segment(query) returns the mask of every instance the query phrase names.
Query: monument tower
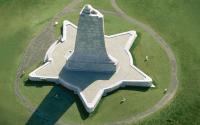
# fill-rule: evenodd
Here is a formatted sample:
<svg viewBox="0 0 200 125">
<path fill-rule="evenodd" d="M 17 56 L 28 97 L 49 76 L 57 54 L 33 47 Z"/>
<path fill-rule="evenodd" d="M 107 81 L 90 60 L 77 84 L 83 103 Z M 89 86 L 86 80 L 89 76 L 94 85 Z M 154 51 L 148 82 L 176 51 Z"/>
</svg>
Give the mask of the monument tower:
<svg viewBox="0 0 200 125">
<path fill-rule="evenodd" d="M 80 13 L 80 17 L 79 19 L 77 32 L 75 46 L 74 50 L 71 56 L 67 59 L 66 66 L 67 70 L 76 71 L 82 71 L 101 72 L 114 72 L 116 71 L 117 63 L 116 59 L 107 53 L 105 45 L 104 32 L 104 20 L 103 16 L 99 11 L 95 9 L 90 5 L 86 5 L 82 10 Z"/>
</svg>

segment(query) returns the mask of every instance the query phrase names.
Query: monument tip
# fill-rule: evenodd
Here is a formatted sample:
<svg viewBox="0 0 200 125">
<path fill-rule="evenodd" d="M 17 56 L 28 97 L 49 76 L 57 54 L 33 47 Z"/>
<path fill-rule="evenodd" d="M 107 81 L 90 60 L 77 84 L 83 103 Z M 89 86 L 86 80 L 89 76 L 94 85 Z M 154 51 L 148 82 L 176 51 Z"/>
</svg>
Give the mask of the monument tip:
<svg viewBox="0 0 200 125">
<path fill-rule="evenodd" d="M 97 10 L 93 8 L 90 4 L 86 4 L 82 9 L 80 13 L 80 14 L 94 16 L 103 17 L 103 15 Z"/>
<path fill-rule="evenodd" d="M 86 14 L 90 14 L 90 13 L 92 6 L 88 4 L 86 4 L 83 9 L 82 12 L 82 13 Z"/>
</svg>

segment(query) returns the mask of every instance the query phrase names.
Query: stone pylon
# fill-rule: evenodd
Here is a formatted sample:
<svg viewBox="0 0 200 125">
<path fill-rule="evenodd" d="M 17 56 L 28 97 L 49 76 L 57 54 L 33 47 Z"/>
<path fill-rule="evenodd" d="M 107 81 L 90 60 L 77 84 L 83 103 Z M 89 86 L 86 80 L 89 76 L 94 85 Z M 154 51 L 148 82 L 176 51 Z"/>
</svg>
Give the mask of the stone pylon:
<svg viewBox="0 0 200 125">
<path fill-rule="evenodd" d="M 67 60 L 65 67 L 69 70 L 76 71 L 82 71 L 101 72 L 115 72 L 117 67 L 117 60 L 113 57 L 107 53 L 105 45 L 104 32 L 104 20 L 103 16 L 99 11 L 95 9 L 90 5 L 86 5 L 82 10 L 80 14 L 77 33 L 75 46 L 74 50 L 72 54 Z"/>
</svg>

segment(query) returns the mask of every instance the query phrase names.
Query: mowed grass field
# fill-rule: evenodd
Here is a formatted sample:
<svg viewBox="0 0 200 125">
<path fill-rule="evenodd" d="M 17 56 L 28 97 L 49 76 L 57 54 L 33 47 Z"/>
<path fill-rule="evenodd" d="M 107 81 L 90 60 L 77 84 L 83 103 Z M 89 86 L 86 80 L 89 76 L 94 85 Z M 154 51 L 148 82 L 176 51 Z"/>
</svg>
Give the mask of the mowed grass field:
<svg viewBox="0 0 200 125">
<path fill-rule="evenodd" d="M 27 111 L 19 102 L 17 98 L 14 93 L 13 83 L 15 78 L 17 68 L 19 65 L 22 53 L 25 49 L 28 43 L 44 26 L 56 13 L 69 3 L 69 0 L 53 0 L 49 1 L 45 0 L 20 0 L 22 1 L 14 0 L 0 0 L 0 30 L 1 28 L 0 37 L 0 125 L 23 125 L 29 119 L 29 115 Z"/>
<path fill-rule="evenodd" d="M 189 1 L 180 0 L 174 1 L 161 1 L 157 0 L 147 1 L 136 0 L 132 1 L 126 1 L 118 0 L 117 3 L 130 15 L 153 27 L 157 32 L 163 36 L 173 49 L 177 58 L 179 66 L 179 75 L 180 85 L 177 96 L 172 103 L 157 113 L 147 118 L 139 123 L 138 124 L 156 125 L 164 124 L 181 125 L 200 124 L 199 119 L 199 97 L 200 93 L 199 89 L 199 77 L 200 71 L 198 66 L 200 61 L 198 48 L 199 32 L 199 28 L 198 23 L 200 19 L 198 14 L 199 10 L 199 1 Z M 0 124 L 7 125 L 18 125 L 25 124 L 30 118 L 34 118 L 19 102 L 17 98 L 14 94 L 13 85 L 17 68 L 20 62 L 22 52 L 24 51 L 28 43 L 34 36 L 38 34 L 48 21 L 70 1 L 68 0 L 57 0 L 53 1 L 41 0 L 20 1 L 10 0 L 0 0 L 0 12 L 1 16 L 0 21 L 0 27 L 2 31 L 0 35 L 0 106 Z M 27 92 L 24 88 L 25 95 L 31 98 L 34 106 L 42 107 L 49 104 L 46 100 L 51 97 L 56 93 L 62 91 L 63 96 L 66 96 L 70 101 L 66 102 L 65 98 L 61 98 L 65 104 L 71 108 L 68 115 L 66 114 L 62 115 L 63 111 L 58 113 L 59 116 L 63 122 L 71 122 L 75 121 L 87 124 L 84 115 L 79 113 L 77 107 L 81 107 L 79 102 L 73 100 L 79 100 L 75 95 L 73 98 L 73 93 L 69 92 L 65 89 L 61 88 L 42 87 L 42 88 L 26 87 L 31 91 Z M 151 51 L 146 44 L 155 43 L 153 42 L 146 43 L 143 37 L 142 30 L 136 29 L 140 31 L 137 46 L 133 47 L 132 51 L 135 55 L 136 63 L 140 68 L 152 76 L 156 81 L 167 81 L 165 75 L 156 79 L 157 75 L 152 75 L 155 73 L 163 74 L 170 71 L 166 70 L 160 70 L 156 71 L 160 65 L 154 65 L 143 62 L 143 57 L 152 52 Z M 135 28 L 133 24 L 128 24 L 122 19 L 111 15 L 107 15 L 107 19 L 105 18 L 105 26 L 107 34 L 112 34 L 117 32 Z M 106 104 L 113 103 L 108 101 L 115 97 L 118 104 L 118 101 L 120 93 L 130 95 L 138 92 L 136 91 L 122 90 L 104 98 L 97 110 L 97 113 L 94 114 L 91 119 L 95 119 L 98 115 L 102 115 L 96 122 L 91 120 L 90 123 L 101 123 L 103 119 L 108 120 L 108 118 L 116 115 L 104 116 L 101 112 L 105 112 Z M 87 1 L 89 0 L 83 2 L 88 2 L 101 9 L 113 10 L 108 1 Z M 76 21 L 77 17 L 73 14 L 66 17 L 71 17 L 71 21 Z M 156 68 L 151 74 L 152 69 L 148 69 L 149 65 L 151 65 Z M 153 57 L 152 62 L 157 64 L 155 59 L 160 59 Z M 122 27 L 118 27 L 118 23 L 123 23 Z M 164 57 L 161 57 L 161 61 L 167 61 L 166 58 L 163 60 Z M 146 46 L 145 50 L 141 50 L 138 48 L 142 48 Z M 43 104 L 42 106 L 38 106 L 39 103 Z M 158 51 L 162 51 L 157 46 Z M 148 40 L 148 34 L 145 38 Z M 115 25 L 114 29 L 111 24 Z M 117 20 L 116 24 L 113 20 Z M 38 91 L 38 95 L 34 93 Z M 24 87 L 22 82 L 21 87 Z M 113 108 L 112 106 L 107 108 Z M 70 115 L 70 111 L 73 115 Z M 114 102 L 116 106 L 118 105 Z"/>
<path fill-rule="evenodd" d="M 170 0 L 166 1 L 156 0 L 147 1 L 141 0 L 131 0 L 133 1 L 125 0 L 117 0 L 118 5 L 129 15 L 136 18 L 149 25 L 159 33 L 169 44 L 172 48 L 176 56 L 178 62 L 179 68 L 179 79 L 180 85 L 178 90 L 177 95 L 174 99 L 171 104 L 164 109 L 143 121 L 141 121 L 140 125 L 199 125 L 200 123 L 200 76 L 200 53 L 199 49 L 200 45 L 200 24 L 199 26 L 200 18 L 200 0 L 185 1 L 187 0 Z"/>
</svg>

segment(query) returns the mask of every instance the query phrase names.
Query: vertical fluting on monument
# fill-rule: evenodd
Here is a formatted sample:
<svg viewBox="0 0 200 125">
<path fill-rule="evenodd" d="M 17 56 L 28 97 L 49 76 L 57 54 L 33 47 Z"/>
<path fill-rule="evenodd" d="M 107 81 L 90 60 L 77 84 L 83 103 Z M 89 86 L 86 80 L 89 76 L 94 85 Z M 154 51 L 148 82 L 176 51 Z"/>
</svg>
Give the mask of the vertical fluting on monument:
<svg viewBox="0 0 200 125">
<path fill-rule="evenodd" d="M 116 60 L 107 53 L 105 45 L 104 32 L 104 19 L 102 14 L 91 6 L 92 5 L 86 5 L 82 10 L 80 14 L 78 25 L 76 40 L 75 46 L 74 50 L 72 54 L 68 59 L 66 63 L 66 67 L 68 70 L 77 71 L 85 71 L 104 72 L 115 72 L 116 70 L 117 65 Z"/>
</svg>

